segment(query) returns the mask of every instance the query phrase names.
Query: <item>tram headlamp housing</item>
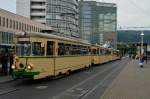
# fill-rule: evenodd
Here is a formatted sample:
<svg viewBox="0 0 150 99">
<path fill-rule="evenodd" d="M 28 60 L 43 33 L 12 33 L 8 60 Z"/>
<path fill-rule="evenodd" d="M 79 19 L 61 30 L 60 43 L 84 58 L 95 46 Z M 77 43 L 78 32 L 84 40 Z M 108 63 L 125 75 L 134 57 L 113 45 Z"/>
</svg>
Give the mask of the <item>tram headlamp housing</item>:
<svg viewBox="0 0 150 99">
<path fill-rule="evenodd" d="M 33 68 L 33 64 L 28 64 L 27 67 L 28 70 L 32 70 Z"/>
<path fill-rule="evenodd" d="M 10 67 L 13 69 L 17 68 L 16 67 L 14 64 Z"/>
</svg>

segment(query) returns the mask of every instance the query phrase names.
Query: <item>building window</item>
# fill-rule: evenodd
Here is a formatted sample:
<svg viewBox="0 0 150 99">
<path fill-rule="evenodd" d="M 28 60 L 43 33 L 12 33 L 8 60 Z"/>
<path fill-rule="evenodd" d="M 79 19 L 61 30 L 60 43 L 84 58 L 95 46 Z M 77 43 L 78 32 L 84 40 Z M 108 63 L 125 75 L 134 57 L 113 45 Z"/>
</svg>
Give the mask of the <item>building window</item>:
<svg viewBox="0 0 150 99">
<path fill-rule="evenodd" d="M 5 18 L 3 16 L 3 27 L 5 27 Z"/>
<path fill-rule="evenodd" d="M 19 30 L 21 30 L 21 22 L 19 22 Z"/>
<path fill-rule="evenodd" d="M 25 32 L 26 30 L 26 24 L 24 24 Z"/>
<path fill-rule="evenodd" d="M 9 23 L 8 22 L 8 17 L 6 20 L 6 27 L 8 28 Z"/>
<path fill-rule="evenodd" d="M 16 23 L 16 28 L 18 31 L 18 20 Z"/>
<path fill-rule="evenodd" d="M 29 29 L 29 25 L 27 23 L 27 32 Z"/>
<path fill-rule="evenodd" d="M 1 15 L 0 17 L 0 27 L 1 25 Z"/>
<path fill-rule="evenodd" d="M 13 19 L 13 29 L 15 29 L 15 21 Z"/>
<path fill-rule="evenodd" d="M 29 24 L 29 30 L 31 33 L 31 26 Z"/>
<path fill-rule="evenodd" d="M 23 32 L 23 22 L 21 25 L 21 29 Z"/>
<path fill-rule="evenodd" d="M 12 20 L 10 18 L 10 28 L 12 28 Z"/>
</svg>

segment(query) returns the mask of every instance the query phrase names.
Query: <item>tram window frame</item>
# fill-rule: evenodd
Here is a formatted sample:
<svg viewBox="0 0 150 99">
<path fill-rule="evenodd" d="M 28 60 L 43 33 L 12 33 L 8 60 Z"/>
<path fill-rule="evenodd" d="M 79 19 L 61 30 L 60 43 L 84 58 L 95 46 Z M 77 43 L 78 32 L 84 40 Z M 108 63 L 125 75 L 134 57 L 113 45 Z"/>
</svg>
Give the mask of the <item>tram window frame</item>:
<svg viewBox="0 0 150 99">
<path fill-rule="evenodd" d="M 61 55 L 65 55 L 64 52 L 64 43 L 58 43 L 58 55 L 63 56 Z"/>
<path fill-rule="evenodd" d="M 61 56 L 68 56 L 73 55 L 72 50 L 72 45 L 71 44 L 63 43 L 58 43 L 58 55 Z"/>
<path fill-rule="evenodd" d="M 44 51 L 45 47 L 46 46 L 42 47 L 42 42 L 32 42 L 32 54 L 35 56 L 44 56 L 45 50 Z M 35 51 L 36 51 L 36 52 L 35 53 Z"/>
<path fill-rule="evenodd" d="M 105 55 L 105 49 L 100 49 L 101 55 Z"/>
<path fill-rule="evenodd" d="M 54 41 L 47 41 L 47 45 L 46 54 L 48 56 L 53 56 L 54 54 Z M 49 44 L 48 45 L 48 43 L 49 43 Z"/>
<path fill-rule="evenodd" d="M 65 44 L 65 55 L 71 55 L 71 44 Z"/>
<path fill-rule="evenodd" d="M 77 45 L 74 45 L 73 43 L 71 53 L 72 55 L 76 55 L 77 54 L 76 49 L 77 51 Z"/>
<path fill-rule="evenodd" d="M 106 50 L 106 55 L 110 55 L 111 53 L 111 51 L 110 50 Z"/>
<path fill-rule="evenodd" d="M 22 41 L 18 41 L 18 44 L 16 46 L 16 54 L 19 56 L 30 56 L 31 54 L 31 43 L 29 42 Z"/>
<path fill-rule="evenodd" d="M 92 54 L 95 55 L 97 54 L 97 49 L 92 49 Z"/>
<path fill-rule="evenodd" d="M 100 54 L 99 49 L 100 48 L 95 49 L 97 50 L 97 54 L 99 55 Z"/>
<path fill-rule="evenodd" d="M 82 55 L 87 55 L 89 52 L 89 50 L 87 46 L 81 46 L 81 50 L 80 50 Z"/>
</svg>

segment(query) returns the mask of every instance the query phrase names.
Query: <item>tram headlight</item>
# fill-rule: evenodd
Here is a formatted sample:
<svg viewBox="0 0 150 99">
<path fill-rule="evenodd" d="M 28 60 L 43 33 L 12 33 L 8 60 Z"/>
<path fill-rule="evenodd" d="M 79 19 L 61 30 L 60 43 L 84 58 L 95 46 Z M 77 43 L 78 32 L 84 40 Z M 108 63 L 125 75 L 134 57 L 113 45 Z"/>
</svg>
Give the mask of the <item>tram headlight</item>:
<svg viewBox="0 0 150 99">
<path fill-rule="evenodd" d="M 33 68 L 33 64 L 28 64 L 27 67 L 28 70 L 32 70 Z"/>
<path fill-rule="evenodd" d="M 13 69 L 17 68 L 16 67 L 14 64 L 10 67 Z"/>
</svg>

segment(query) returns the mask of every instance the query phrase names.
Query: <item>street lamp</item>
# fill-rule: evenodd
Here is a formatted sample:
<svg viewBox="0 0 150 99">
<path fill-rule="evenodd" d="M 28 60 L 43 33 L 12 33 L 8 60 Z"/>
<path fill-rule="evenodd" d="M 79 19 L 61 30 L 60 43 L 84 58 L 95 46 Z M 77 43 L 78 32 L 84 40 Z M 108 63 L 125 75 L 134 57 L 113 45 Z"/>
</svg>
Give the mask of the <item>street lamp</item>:
<svg viewBox="0 0 150 99">
<path fill-rule="evenodd" d="M 144 34 L 145 33 L 141 32 L 141 54 L 145 53 L 144 52 L 143 45 L 143 38 Z"/>
</svg>

